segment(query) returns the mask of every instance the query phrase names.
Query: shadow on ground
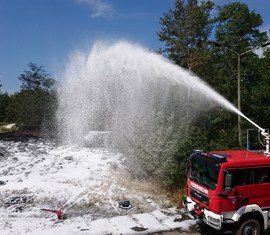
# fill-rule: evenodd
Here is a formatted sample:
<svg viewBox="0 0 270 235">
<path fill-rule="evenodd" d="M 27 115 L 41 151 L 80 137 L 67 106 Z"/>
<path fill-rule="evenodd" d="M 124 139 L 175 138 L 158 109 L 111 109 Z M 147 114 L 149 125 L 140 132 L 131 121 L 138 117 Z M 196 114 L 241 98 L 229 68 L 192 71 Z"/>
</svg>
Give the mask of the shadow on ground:
<svg viewBox="0 0 270 235">
<path fill-rule="evenodd" d="M 208 226 L 203 222 L 198 220 L 196 223 L 196 225 L 192 226 L 188 232 L 184 231 L 180 228 L 175 229 L 170 231 L 166 231 L 154 233 L 151 233 L 151 235 L 191 235 L 189 234 L 196 235 L 232 235 L 234 234 L 231 229 L 229 229 L 218 231 Z M 265 231 L 267 232 L 261 233 L 264 235 L 270 235 L 270 230 Z"/>
<path fill-rule="evenodd" d="M 150 233 L 153 235 L 187 235 L 191 234 L 196 235 L 225 235 L 233 234 L 232 231 L 226 230 L 224 230 L 218 231 L 208 226 L 203 222 L 199 221 L 197 221 L 196 225 L 192 226 L 188 232 L 186 231 L 184 231 L 180 228 L 175 229 L 171 231 L 166 231 L 154 233 Z"/>
</svg>

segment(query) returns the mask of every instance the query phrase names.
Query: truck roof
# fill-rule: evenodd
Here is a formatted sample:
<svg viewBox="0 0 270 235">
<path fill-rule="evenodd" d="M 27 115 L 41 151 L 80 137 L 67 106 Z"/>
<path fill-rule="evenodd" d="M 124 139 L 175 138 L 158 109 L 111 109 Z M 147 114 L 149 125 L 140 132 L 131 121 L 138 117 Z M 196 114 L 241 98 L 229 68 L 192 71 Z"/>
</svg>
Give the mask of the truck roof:
<svg viewBox="0 0 270 235">
<path fill-rule="evenodd" d="M 270 157 L 264 155 L 262 151 L 261 152 L 257 152 L 245 150 L 227 150 L 223 151 L 211 151 L 210 154 L 219 155 L 224 156 L 222 157 L 226 158 L 226 162 L 243 162 L 244 165 L 249 164 L 261 164 L 263 163 L 270 164 Z"/>
</svg>

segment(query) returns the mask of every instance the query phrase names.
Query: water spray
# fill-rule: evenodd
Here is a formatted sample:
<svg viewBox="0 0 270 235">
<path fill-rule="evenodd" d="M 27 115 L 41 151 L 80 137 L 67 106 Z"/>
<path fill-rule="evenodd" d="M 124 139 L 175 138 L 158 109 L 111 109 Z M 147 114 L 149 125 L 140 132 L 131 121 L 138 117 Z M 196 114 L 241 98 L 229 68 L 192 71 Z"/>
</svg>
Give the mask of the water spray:
<svg viewBox="0 0 270 235">
<path fill-rule="evenodd" d="M 172 95 L 167 93 L 175 90 L 175 84 L 177 88 L 178 115 L 188 113 L 186 114 L 198 115 L 200 109 L 208 105 L 209 102 L 217 104 L 243 117 L 257 128 L 265 139 L 266 145 L 265 155 L 270 156 L 270 147 L 269 149 L 270 137 L 269 133 L 248 118 L 230 102 L 198 77 L 169 61 L 164 57 L 141 47 L 127 42 L 120 41 L 110 44 L 102 42 L 96 42 L 92 49 L 88 53 L 82 52 L 74 53 L 65 71 L 62 79 L 63 83 L 58 93 L 58 101 L 59 105 L 57 113 L 57 125 L 59 135 L 63 144 L 71 144 L 84 145 L 85 141 L 84 137 L 94 132 L 105 132 L 110 131 L 112 134 L 111 139 L 115 141 L 115 146 L 125 146 L 126 136 L 133 130 L 134 122 L 134 117 L 138 120 L 145 120 L 150 131 L 156 116 L 151 114 L 161 110 L 165 110 L 170 102 Z M 190 96 L 184 94 L 193 94 L 192 99 L 197 106 L 188 107 Z"/>
</svg>

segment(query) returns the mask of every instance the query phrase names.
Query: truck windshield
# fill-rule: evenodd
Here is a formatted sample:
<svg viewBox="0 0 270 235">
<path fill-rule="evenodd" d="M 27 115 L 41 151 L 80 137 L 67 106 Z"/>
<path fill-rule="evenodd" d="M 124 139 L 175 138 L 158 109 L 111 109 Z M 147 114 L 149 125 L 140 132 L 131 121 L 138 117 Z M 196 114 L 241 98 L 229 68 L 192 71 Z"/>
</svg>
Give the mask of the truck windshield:
<svg viewBox="0 0 270 235">
<path fill-rule="evenodd" d="M 212 189 L 216 189 L 220 167 L 220 162 L 214 159 L 207 157 L 205 157 L 201 155 L 193 154 L 190 159 L 190 164 L 189 177 L 191 180 L 196 182 L 208 188 Z"/>
</svg>

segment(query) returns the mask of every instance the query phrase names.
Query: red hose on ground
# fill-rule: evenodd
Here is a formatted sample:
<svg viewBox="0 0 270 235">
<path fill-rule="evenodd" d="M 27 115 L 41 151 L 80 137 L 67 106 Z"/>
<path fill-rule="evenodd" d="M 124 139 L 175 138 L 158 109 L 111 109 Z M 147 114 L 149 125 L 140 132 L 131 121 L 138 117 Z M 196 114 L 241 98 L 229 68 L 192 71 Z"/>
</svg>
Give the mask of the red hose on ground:
<svg viewBox="0 0 270 235">
<path fill-rule="evenodd" d="M 55 213 L 57 216 L 58 220 L 63 220 L 64 219 L 63 212 L 60 210 L 54 210 L 46 209 L 42 209 L 40 210 L 47 211 L 53 213 Z"/>
</svg>

